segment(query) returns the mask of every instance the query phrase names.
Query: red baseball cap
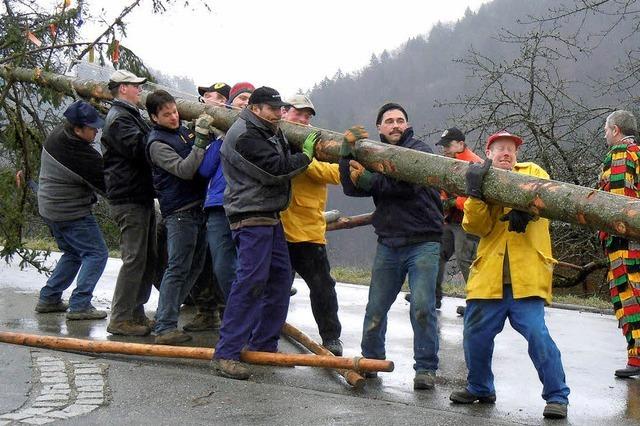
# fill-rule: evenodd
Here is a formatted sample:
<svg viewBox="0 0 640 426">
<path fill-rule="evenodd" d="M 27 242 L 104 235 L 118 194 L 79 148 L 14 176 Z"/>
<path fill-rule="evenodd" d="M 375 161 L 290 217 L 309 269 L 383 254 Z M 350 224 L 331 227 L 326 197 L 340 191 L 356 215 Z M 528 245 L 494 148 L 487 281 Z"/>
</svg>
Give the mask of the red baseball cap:
<svg viewBox="0 0 640 426">
<path fill-rule="evenodd" d="M 489 149 L 490 145 L 497 140 L 503 138 L 511 139 L 516 144 L 516 148 L 523 144 L 523 140 L 519 136 L 512 134 L 505 130 L 503 130 L 493 134 L 488 137 L 486 144 L 485 149 Z"/>
</svg>

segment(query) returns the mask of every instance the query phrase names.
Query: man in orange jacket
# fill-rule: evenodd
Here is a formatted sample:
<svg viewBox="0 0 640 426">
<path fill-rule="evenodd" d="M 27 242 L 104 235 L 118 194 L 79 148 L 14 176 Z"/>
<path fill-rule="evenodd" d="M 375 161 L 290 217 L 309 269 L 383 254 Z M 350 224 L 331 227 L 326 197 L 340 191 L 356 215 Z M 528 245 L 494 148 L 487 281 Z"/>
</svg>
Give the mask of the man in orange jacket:
<svg viewBox="0 0 640 426">
<path fill-rule="evenodd" d="M 323 162 L 313 159 L 306 171 L 292 179 L 292 198 L 289 207 L 280 214 L 287 242 L 293 271 L 298 273 L 305 281 L 309 287 L 312 312 L 318 326 L 323 346 L 337 356 L 341 356 L 343 349 L 340 339 L 341 325 L 338 316 L 338 304 L 335 289 L 335 281 L 331 276 L 327 255 L 325 234 L 326 224 L 323 214 L 327 198 L 327 184 L 340 184 L 338 165 Z M 283 115 L 281 119 L 307 126 L 315 113 L 314 106 L 305 95 L 296 95 L 286 100 L 292 105 Z"/>
<path fill-rule="evenodd" d="M 468 197 L 451 194 L 441 191 L 441 196 L 445 215 L 443 232 L 441 244 L 439 271 L 436 283 L 436 308 L 440 308 L 442 297 L 442 287 L 447 263 L 455 252 L 457 263 L 466 283 L 468 279 L 470 266 L 475 257 L 479 238 L 464 231 L 462 224 L 464 203 Z M 456 126 L 443 131 L 440 140 L 435 144 L 442 147 L 442 151 L 445 156 L 474 163 L 483 162 L 481 158 L 471 151 L 465 144 L 465 135 Z"/>
</svg>

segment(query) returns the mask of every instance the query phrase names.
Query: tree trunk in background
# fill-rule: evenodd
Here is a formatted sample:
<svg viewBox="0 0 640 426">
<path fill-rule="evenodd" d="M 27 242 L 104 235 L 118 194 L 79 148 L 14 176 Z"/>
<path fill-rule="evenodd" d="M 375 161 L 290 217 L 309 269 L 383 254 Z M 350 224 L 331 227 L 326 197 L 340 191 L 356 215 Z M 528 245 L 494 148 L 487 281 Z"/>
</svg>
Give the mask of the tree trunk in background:
<svg viewBox="0 0 640 426">
<path fill-rule="evenodd" d="M 486 201 L 530 212 L 550 219 L 563 221 L 596 230 L 601 230 L 632 239 L 640 239 L 640 201 L 630 198 L 558 181 L 546 180 L 492 168 L 485 179 L 483 190 Z M 398 179 L 420 185 L 441 188 L 451 193 L 465 194 L 465 173 L 469 164 L 465 162 L 432 154 L 428 154 L 370 140 L 361 140 L 356 143 L 356 158 L 369 169 Z M 103 101 L 112 99 L 105 82 L 78 79 L 31 69 L 0 67 L 0 77 L 44 86 L 71 96 L 78 95 L 84 98 Z M 317 158 L 324 161 L 337 162 L 342 137 L 341 133 L 286 122 L 281 126 L 289 140 L 299 146 L 311 131 L 320 130 L 323 135 L 317 149 Z M 182 119 L 191 120 L 205 112 L 213 117 L 215 126 L 226 131 L 236 119 L 239 111 L 178 99 L 177 104 Z M 149 92 L 142 92 L 142 105 Z"/>
</svg>

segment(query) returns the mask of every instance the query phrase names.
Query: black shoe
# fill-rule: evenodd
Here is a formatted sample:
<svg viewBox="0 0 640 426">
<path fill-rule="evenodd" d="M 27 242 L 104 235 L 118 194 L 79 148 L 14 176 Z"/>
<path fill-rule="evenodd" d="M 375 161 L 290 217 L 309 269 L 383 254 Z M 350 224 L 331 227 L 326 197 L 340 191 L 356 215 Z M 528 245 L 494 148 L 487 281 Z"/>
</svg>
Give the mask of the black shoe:
<svg viewBox="0 0 640 426">
<path fill-rule="evenodd" d="M 404 295 L 404 299 L 408 302 L 411 302 L 411 292 L 410 294 L 409 292 Z"/>
<path fill-rule="evenodd" d="M 633 366 L 629 365 L 628 364 L 625 368 L 616 370 L 614 374 L 617 377 L 623 378 L 627 378 L 635 376 L 640 375 L 640 367 Z"/>
<path fill-rule="evenodd" d="M 378 378 L 378 373 L 374 371 L 375 372 L 363 372 L 362 375 L 364 378 L 369 379 L 373 379 Z"/>
<path fill-rule="evenodd" d="M 69 306 L 68 303 L 61 301 L 54 303 L 48 303 L 38 302 L 34 310 L 39 313 L 49 313 L 66 312 Z"/>
<path fill-rule="evenodd" d="M 471 404 L 477 401 L 477 402 L 485 404 L 491 404 L 495 403 L 496 399 L 496 395 L 494 394 L 486 396 L 477 396 L 473 394 L 466 389 L 458 391 L 455 391 L 450 394 L 450 399 L 453 403 L 464 404 Z"/>
<path fill-rule="evenodd" d="M 340 339 L 329 339 L 325 341 L 323 341 L 322 345 L 334 355 L 339 357 L 342 356 L 343 352 L 343 347 L 342 343 Z"/>
<path fill-rule="evenodd" d="M 291 287 L 290 292 L 290 297 L 295 295 L 296 293 L 297 295 L 297 289 L 295 287 Z"/>
<path fill-rule="evenodd" d="M 543 414 L 544 418 L 555 419 L 563 419 L 567 417 L 567 404 L 555 403 L 547 403 L 544 409 Z"/>
</svg>

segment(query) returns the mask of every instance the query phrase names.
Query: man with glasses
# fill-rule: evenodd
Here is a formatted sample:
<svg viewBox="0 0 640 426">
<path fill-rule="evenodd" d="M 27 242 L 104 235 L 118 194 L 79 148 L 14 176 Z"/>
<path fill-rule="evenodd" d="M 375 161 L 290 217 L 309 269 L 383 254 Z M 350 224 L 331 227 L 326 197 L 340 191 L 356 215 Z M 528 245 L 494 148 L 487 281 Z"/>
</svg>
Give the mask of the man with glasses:
<svg viewBox="0 0 640 426">
<path fill-rule="evenodd" d="M 154 274 L 154 267 L 156 260 L 156 246 L 154 200 L 154 192 L 150 167 L 145 158 L 145 146 L 150 127 L 142 117 L 137 106 L 140 100 L 141 85 L 147 80 L 125 70 L 117 70 L 111 75 L 108 86 L 115 100 L 107 115 L 101 139 L 103 153 L 106 190 L 112 214 L 121 232 L 120 247 L 123 264 L 119 272 L 112 302 L 110 322 L 106 330 L 112 334 L 135 336 L 148 335 L 151 329 L 144 311 L 144 304 L 149 300 Z"/>
</svg>

